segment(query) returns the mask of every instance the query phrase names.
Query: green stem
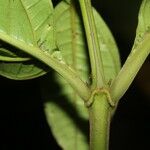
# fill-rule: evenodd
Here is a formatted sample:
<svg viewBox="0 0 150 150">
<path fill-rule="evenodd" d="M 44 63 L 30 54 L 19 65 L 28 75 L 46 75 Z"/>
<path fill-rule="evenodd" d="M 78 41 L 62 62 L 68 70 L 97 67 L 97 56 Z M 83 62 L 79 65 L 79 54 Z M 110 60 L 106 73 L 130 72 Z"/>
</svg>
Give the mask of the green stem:
<svg viewBox="0 0 150 150">
<path fill-rule="evenodd" d="M 0 32 L 0 40 L 4 40 L 3 41 L 8 43 L 21 50 L 31 55 L 44 63 L 55 70 L 56 71 L 62 76 L 65 78 L 65 79 L 73 88 L 79 95 L 83 100 L 85 100 L 89 99 L 90 95 L 90 90 L 86 84 L 82 81 L 78 75 L 73 69 L 69 67 L 65 64 L 61 63 L 57 60 L 52 57 L 51 56 L 50 54 L 46 53 L 45 53 L 40 49 L 39 48 L 32 45 L 29 45 L 23 42 L 13 38 L 6 34 Z"/>
<path fill-rule="evenodd" d="M 108 150 L 109 144 L 109 135 L 110 117 L 110 106 L 108 102 L 107 98 L 105 94 L 98 94 L 100 95 L 96 95 L 92 98 L 94 98 L 94 101 L 91 107 L 89 107 L 90 125 L 90 150 Z"/>
<path fill-rule="evenodd" d="M 13 57 L 9 56 L 11 57 L 7 56 L 0 56 L 0 61 L 11 62 L 21 62 L 30 60 L 30 58 L 25 58 L 17 57 Z"/>
<path fill-rule="evenodd" d="M 83 18 L 83 21 L 86 35 L 88 47 L 89 49 L 89 54 L 91 63 L 92 77 L 92 86 L 93 88 L 104 87 L 105 83 L 104 78 L 104 74 L 102 61 L 100 52 L 100 48 L 99 44 L 98 37 L 96 29 L 95 22 L 93 14 L 93 10 L 91 5 L 91 1 L 89 0 L 79 0 L 80 5 Z"/>
<path fill-rule="evenodd" d="M 112 100 L 116 103 L 118 103 L 119 100 L 124 94 L 127 90 L 128 88 L 131 84 L 139 70 L 147 57 L 149 55 L 150 51 L 150 34 L 148 31 L 144 36 L 142 41 L 135 46 L 132 50 L 126 61 L 118 75 L 112 83 L 111 88 L 110 86 L 110 91 Z"/>
</svg>

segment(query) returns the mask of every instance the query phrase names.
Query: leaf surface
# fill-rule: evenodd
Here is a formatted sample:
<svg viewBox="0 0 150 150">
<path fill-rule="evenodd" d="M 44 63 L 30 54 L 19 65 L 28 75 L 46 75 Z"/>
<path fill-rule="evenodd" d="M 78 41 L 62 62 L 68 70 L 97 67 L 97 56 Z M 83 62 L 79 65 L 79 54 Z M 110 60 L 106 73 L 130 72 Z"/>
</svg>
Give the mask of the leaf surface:
<svg viewBox="0 0 150 150">
<path fill-rule="evenodd" d="M 43 97 L 45 97 L 46 102 L 45 103 L 45 111 L 48 122 L 51 127 L 54 136 L 61 147 L 65 150 L 88 150 L 88 141 L 87 137 L 88 137 L 87 131 L 88 125 L 88 113 L 82 101 L 73 90 L 68 83 L 65 82 L 61 77 L 54 73 L 54 77 L 57 81 L 59 87 L 53 87 L 53 83 L 51 81 L 52 77 L 50 75 L 44 84 L 43 87 L 46 85 L 51 85 L 51 93 L 48 93 L 47 88 L 43 89 Z M 89 63 L 89 58 L 87 54 L 87 44 L 86 46 L 84 31 L 81 19 L 78 14 L 76 8 L 73 3 L 69 4 L 62 2 L 55 8 L 54 14 L 56 30 L 56 44 L 61 53 L 63 58 L 68 65 L 75 70 L 76 70 L 82 79 L 84 81 L 89 83 L 90 70 Z M 94 9 L 94 15 L 96 22 L 101 50 L 102 54 L 102 58 L 105 71 L 105 75 L 107 82 L 115 77 L 120 69 L 120 63 L 118 51 L 117 47 L 112 35 L 104 22 L 98 13 Z M 53 90 L 56 89 L 55 93 Z"/>
<path fill-rule="evenodd" d="M 8 35 L 13 39 L 18 40 L 18 42 L 24 42 L 24 44 L 27 44 L 36 47 L 40 47 L 41 50 L 45 51 L 49 51 L 54 48 L 53 25 L 52 14 L 53 8 L 52 4 L 50 0 L 1 0 L 0 3 L 0 35 Z M 23 55 L 19 55 L 15 53 L 19 50 L 14 47 L 11 47 L 11 44 L 9 47 L 5 47 L 5 43 L 3 42 L 9 43 L 9 41 L 5 41 L 1 42 L 0 57 L 1 62 L 0 63 L 0 74 L 9 78 L 14 79 L 28 79 L 40 76 L 46 73 L 46 70 L 41 67 L 41 65 L 36 65 L 40 63 L 31 64 L 36 61 L 35 60 L 26 62 L 24 62 L 24 58 L 22 59 Z M 4 54 L 5 51 L 5 56 Z M 22 62 L 20 61 L 23 60 Z"/>
<path fill-rule="evenodd" d="M 133 48 L 135 46 L 142 40 L 143 36 L 146 32 L 150 32 L 150 15 L 149 17 L 150 13 L 150 0 L 143 0 L 141 6 L 139 13 L 138 20 L 138 24 L 136 32 L 136 36 L 134 44 Z"/>
<path fill-rule="evenodd" d="M 75 92 L 65 80 L 57 74 L 55 74 L 55 78 L 57 82 L 61 88 L 60 90 L 56 92 L 51 91 L 51 93 L 46 92 L 45 88 L 43 96 L 46 96 L 45 110 L 48 122 L 51 127 L 53 134 L 61 147 L 66 150 L 88 150 L 88 143 L 87 138 L 88 136 L 85 131 L 88 127 L 87 121 L 88 117 L 88 113 L 86 109 L 82 100 L 78 96 Z M 69 67 L 70 67 L 77 71 L 80 76 L 84 81 L 88 81 L 89 70 L 87 53 L 86 48 L 84 37 L 82 33 L 82 27 L 79 18 L 76 13 L 73 5 L 69 5 L 62 1 L 55 9 L 54 14 L 56 29 L 56 44 L 58 48 L 61 52 L 63 58 Z M 43 86 L 43 89 L 47 83 L 48 84 L 53 85 L 50 76 L 49 82 L 45 83 Z M 87 122 L 84 125 L 83 122 Z"/>
<path fill-rule="evenodd" d="M 120 70 L 120 59 L 118 49 L 112 34 L 107 26 L 101 17 L 95 9 L 94 10 L 94 16 L 97 29 L 100 46 L 100 49 L 101 53 L 102 61 L 104 67 L 104 73 L 105 79 L 107 83 L 115 78 Z"/>
</svg>

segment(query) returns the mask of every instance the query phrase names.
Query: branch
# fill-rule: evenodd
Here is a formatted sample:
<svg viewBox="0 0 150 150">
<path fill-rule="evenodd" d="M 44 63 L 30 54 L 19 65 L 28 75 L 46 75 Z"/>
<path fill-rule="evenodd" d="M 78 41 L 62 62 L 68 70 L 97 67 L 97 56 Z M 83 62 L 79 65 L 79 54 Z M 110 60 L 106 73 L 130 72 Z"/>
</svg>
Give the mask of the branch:
<svg viewBox="0 0 150 150">
<path fill-rule="evenodd" d="M 150 32 L 148 32 L 143 36 L 143 40 L 135 46 L 133 48 L 125 63 L 122 68 L 118 75 L 114 80 L 111 85 L 110 90 L 111 96 L 114 102 L 117 103 L 127 90 L 131 84 L 141 67 L 144 62 L 149 54 L 150 52 Z"/>
</svg>

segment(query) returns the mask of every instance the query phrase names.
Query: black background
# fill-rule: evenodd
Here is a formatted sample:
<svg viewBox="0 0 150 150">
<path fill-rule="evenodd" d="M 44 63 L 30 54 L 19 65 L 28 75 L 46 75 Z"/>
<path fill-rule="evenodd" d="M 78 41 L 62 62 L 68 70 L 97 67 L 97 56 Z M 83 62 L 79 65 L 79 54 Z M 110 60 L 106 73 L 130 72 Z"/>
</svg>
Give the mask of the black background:
<svg viewBox="0 0 150 150">
<path fill-rule="evenodd" d="M 43 110 L 43 104 L 41 98 L 39 85 L 39 81 L 41 78 L 25 81 L 15 81 L 0 77 L 0 145 L 0 150 L 7 150 L 11 149 L 20 150 L 34 149 L 45 150 L 58 150 L 60 149 L 52 136 L 49 128 L 46 122 Z M 131 86 L 127 92 L 121 100 L 117 111 L 115 115 L 111 125 L 110 148 L 112 150 L 139 150 L 150 149 L 150 81 L 150 69 L 149 64 L 150 62 L 148 58 Z M 93 4 L 98 10 L 101 14 L 111 29 L 115 37 L 117 42 L 120 49 L 120 53 L 123 64 L 129 53 L 132 46 L 135 34 L 135 30 L 137 23 L 137 16 L 141 0 L 123 0 L 125 1 L 115 0 L 111 1 L 107 0 L 96 0 Z"/>
</svg>

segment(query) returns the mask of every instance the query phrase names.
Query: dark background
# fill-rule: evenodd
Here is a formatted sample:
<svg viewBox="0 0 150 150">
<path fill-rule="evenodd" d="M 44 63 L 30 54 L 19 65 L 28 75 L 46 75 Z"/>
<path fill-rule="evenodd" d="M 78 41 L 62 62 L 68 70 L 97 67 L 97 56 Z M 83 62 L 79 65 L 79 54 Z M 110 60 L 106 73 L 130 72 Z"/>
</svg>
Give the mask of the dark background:
<svg viewBox="0 0 150 150">
<path fill-rule="evenodd" d="M 59 150 L 59 148 L 51 134 L 48 126 L 45 119 L 39 86 L 39 82 L 40 78 L 32 80 L 24 81 L 15 81 L 0 77 L 0 145 L 0 150 L 7 150 L 11 149 L 20 150 L 36 149 L 43 150 Z M 148 58 L 131 86 L 127 92 L 121 100 L 117 111 L 112 123 L 111 128 L 110 144 L 111 150 L 139 150 L 150 149 L 150 81 L 150 59 Z M 120 49 L 120 53 L 123 64 L 129 53 L 132 46 L 135 35 L 135 29 L 137 25 L 137 16 L 141 2 L 141 0 L 123 0 L 125 1 L 115 0 L 111 1 L 107 0 L 95 0 L 93 4 L 97 8 L 112 31 L 115 37 L 117 42 Z"/>
</svg>

